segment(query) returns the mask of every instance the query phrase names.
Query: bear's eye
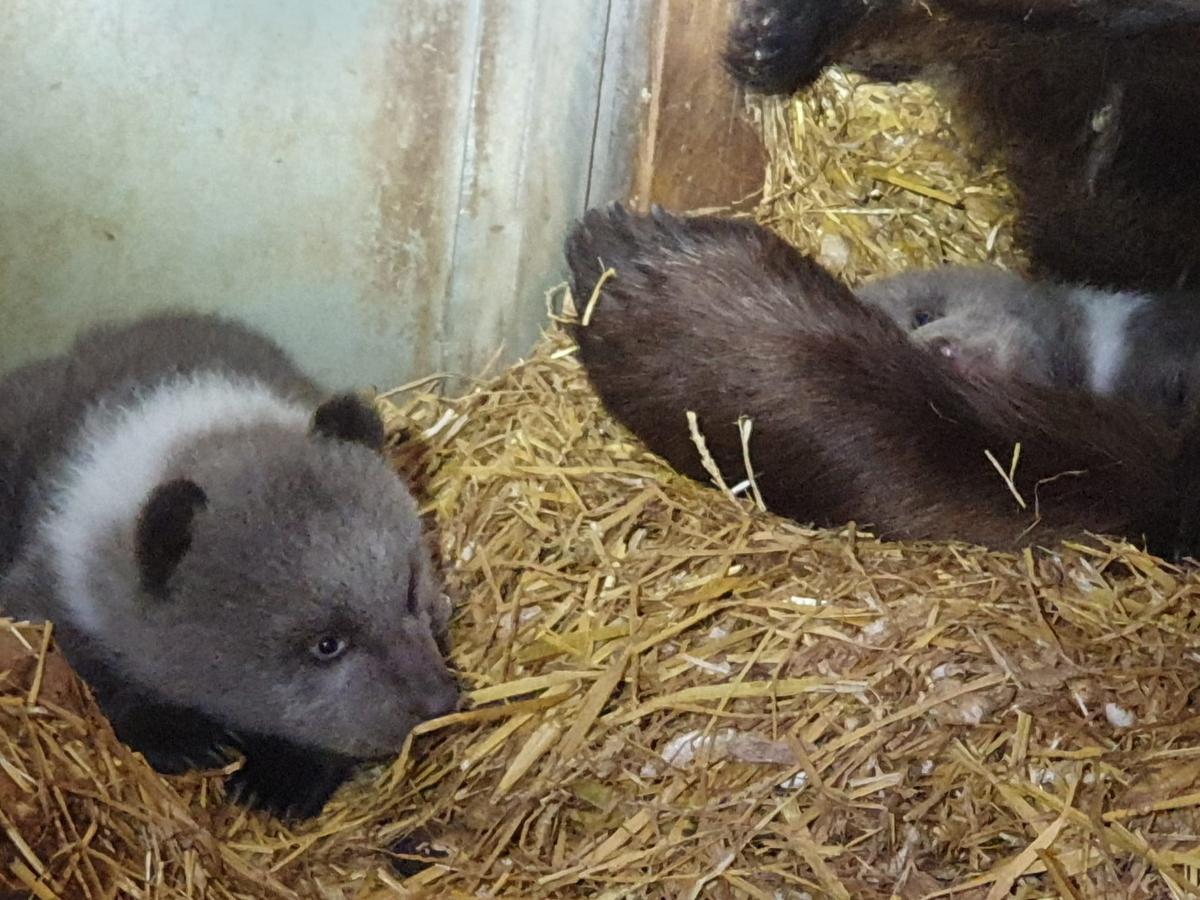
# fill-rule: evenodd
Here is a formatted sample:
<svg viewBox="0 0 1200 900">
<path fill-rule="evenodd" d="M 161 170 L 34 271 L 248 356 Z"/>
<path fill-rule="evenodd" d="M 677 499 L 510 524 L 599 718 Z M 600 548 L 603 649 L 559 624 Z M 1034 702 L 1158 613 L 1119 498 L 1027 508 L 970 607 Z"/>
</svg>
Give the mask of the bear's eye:
<svg viewBox="0 0 1200 900">
<path fill-rule="evenodd" d="M 912 326 L 914 329 L 923 327 L 933 321 L 933 315 L 927 311 L 919 310 L 914 313 L 912 320 Z"/>
<path fill-rule="evenodd" d="M 1187 399 L 1188 387 L 1181 372 L 1174 372 L 1168 375 L 1163 385 L 1163 393 L 1166 403 L 1171 406 L 1183 407 Z"/>
<path fill-rule="evenodd" d="M 404 600 L 404 604 L 408 608 L 408 612 L 414 616 L 418 611 L 418 606 L 420 599 L 416 590 L 416 571 L 413 571 L 408 577 L 408 595 Z"/>
<path fill-rule="evenodd" d="M 326 662 L 334 660 L 344 653 L 348 646 L 348 642 L 342 638 L 331 636 L 324 636 L 314 643 L 311 649 L 313 654 L 319 661 Z"/>
</svg>

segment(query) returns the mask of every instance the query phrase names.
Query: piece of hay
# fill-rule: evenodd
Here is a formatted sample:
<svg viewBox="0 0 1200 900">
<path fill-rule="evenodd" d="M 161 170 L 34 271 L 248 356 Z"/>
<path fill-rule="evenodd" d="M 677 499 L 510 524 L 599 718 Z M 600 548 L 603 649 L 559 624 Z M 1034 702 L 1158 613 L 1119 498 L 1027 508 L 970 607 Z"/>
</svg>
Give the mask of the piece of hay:
<svg viewBox="0 0 1200 900">
<path fill-rule="evenodd" d="M 751 109 L 761 126 L 768 151 L 768 166 L 758 218 L 853 285 L 869 277 L 948 263 L 991 263 L 1019 269 L 1024 261 L 1014 253 L 1012 234 L 1015 206 L 1010 186 L 995 160 L 976 157 L 968 136 L 930 86 L 920 83 L 883 84 L 873 82 L 832 67 L 812 87 L 796 97 L 752 100 Z"/>
<path fill-rule="evenodd" d="M 228 817 L 228 811 L 211 809 L 212 797 L 200 774 L 165 781 L 115 739 L 109 726 L 62 656 L 50 645 L 51 628 L 19 625 L 0 619 L 0 842 L 0 888 L 42 898 L 144 895 L 147 885 L 167 884 L 176 896 L 204 896 L 208 886 L 219 884 L 225 896 L 296 896 L 268 874 L 217 842 L 214 819 Z"/>
</svg>

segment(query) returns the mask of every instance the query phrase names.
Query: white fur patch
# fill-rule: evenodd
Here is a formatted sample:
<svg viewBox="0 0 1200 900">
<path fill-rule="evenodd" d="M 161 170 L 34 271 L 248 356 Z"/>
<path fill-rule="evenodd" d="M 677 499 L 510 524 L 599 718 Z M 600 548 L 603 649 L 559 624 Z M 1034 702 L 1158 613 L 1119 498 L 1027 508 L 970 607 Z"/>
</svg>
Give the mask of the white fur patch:
<svg viewBox="0 0 1200 900">
<path fill-rule="evenodd" d="M 1083 340 L 1088 368 L 1088 385 L 1095 394 L 1104 395 L 1111 393 L 1125 361 L 1128 346 L 1127 333 L 1131 315 L 1148 302 L 1147 297 L 1127 292 L 1109 292 L 1088 288 L 1078 288 L 1071 292 L 1071 301 L 1084 313 Z"/>
<path fill-rule="evenodd" d="M 123 408 L 99 407 L 91 409 L 56 486 L 50 514 L 43 527 L 54 557 L 53 568 L 58 574 L 62 602 L 72 610 L 76 625 L 95 634 L 101 630 L 103 612 L 89 588 L 87 577 L 99 538 L 118 525 L 132 521 L 155 486 L 162 480 L 174 449 L 214 430 L 263 423 L 307 429 L 311 413 L 304 406 L 286 401 L 258 381 L 216 373 L 204 373 L 160 382 Z"/>
</svg>

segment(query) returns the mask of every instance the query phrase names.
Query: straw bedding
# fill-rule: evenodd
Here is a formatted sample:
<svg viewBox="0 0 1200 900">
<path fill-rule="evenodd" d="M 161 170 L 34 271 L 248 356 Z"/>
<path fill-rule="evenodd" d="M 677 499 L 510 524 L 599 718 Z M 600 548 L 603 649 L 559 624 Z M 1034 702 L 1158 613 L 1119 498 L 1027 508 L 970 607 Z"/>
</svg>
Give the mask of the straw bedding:
<svg viewBox="0 0 1200 900">
<path fill-rule="evenodd" d="M 428 382 L 380 399 L 390 424 L 416 436 L 394 452 L 425 498 L 452 594 L 458 602 L 455 660 L 471 690 L 472 708 L 425 726 L 396 763 L 365 770 L 315 822 L 293 829 L 222 803 L 219 772 L 161 779 L 116 742 L 39 627 L 4 626 L 0 640 L 0 885 L 40 897 L 839 897 L 1184 897 L 1200 885 L 1200 721 L 1189 708 L 1200 681 L 1195 579 L 1127 546 L 1103 543 L 1009 556 L 951 544 L 884 544 L 857 530 L 811 531 L 755 510 L 750 502 L 675 476 L 603 414 L 563 336 L 552 331 L 529 360 L 451 401 Z M 861 86 L 835 72 L 805 101 L 772 101 L 756 107 L 773 154 L 760 216 L 850 278 L 950 257 L 1010 261 L 1007 194 L 997 172 L 965 156 L 945 114 L 920 87 Z"/>
</svg>

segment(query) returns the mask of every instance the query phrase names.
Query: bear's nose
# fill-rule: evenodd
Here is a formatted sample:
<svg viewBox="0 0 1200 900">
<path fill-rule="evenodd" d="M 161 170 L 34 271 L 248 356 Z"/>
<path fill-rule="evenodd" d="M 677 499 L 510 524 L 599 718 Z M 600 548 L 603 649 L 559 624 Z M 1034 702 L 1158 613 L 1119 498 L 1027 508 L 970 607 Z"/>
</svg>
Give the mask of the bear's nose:
<svg viewBox="0 0 1200 900">
<path fill-rule="evenodd" d="M 932 351 L 942 356 L 952 360 L 958 358 L 959 354 L 958 345 L 947 338 L 943 337 L 938 337 L 929 341 L 929 346 Z"/>
<path fill-rule="evenodd" d="M 413 698 L 414 711 L 424 719 L 433 719 L 453 712 L 459 707 L 462 696 L 457 680 L 449 672 L 442 672 L 421 680 L 421 683 L 414 685 Z"/>
<path fill-rule="evenodd" d="M 949 361 L 953 368 L 962 375 L 983 377 L 996 374 L 998 365 L 992 348 L 985 344 L 976 342 L 964 342 L 940 336 L 928 340 L 928 348 Z"/>
</svg>

